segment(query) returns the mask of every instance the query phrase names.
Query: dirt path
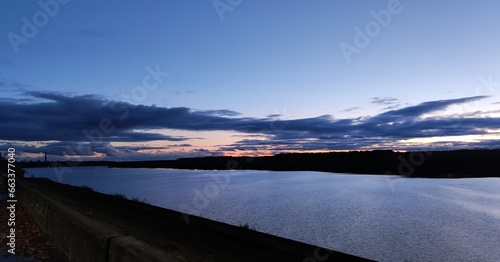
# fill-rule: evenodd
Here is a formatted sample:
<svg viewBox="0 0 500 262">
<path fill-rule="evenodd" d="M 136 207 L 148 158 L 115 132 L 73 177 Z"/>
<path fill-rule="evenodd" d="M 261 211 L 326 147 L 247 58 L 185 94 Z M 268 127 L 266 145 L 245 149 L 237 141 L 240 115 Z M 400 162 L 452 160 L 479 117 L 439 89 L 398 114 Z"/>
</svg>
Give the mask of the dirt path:
<svg viewBox="0 0 500 262">
<path fill-rule="evenodd" d="M 10 229 L 7 223 L 9 216 L 6 199 L 5 188 L 0 181 L 0 233 L 2 241 L 1 248 L 1 254 L 0 261 L 28 261 L 51 262 L 67 262 L 68 260 L 54 245 L 50 237 L 43 232 L 40 227 L 30 214 L 23 209 L 22 204 L 18 202 L 16 206 L 16 223 L 15 227 L 16 239 L 16 255 L 13 255 L 7 252 L 7 236 Z"/>
</svg>

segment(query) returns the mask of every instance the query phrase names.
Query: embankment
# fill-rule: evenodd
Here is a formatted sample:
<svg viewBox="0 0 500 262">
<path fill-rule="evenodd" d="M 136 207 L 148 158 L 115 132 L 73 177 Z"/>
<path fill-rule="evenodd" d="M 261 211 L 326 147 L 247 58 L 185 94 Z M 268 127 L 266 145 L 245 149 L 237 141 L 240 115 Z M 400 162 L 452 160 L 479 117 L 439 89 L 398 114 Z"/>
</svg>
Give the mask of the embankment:
<svg viewBox="0 0 500 262">
<path fill-rule="evenodd" d="M 45 231 L 50 235 L 62 252 L 64 252 L 71 261 L 177 261 L 176 259 L 156 248 L 143 243 L 131 237 L 125 236 L 113 228 L 98 221 L 90 218 L 78 212 L 56 200 L 46 195 L 38 189 L 34 188 L 32 183 L 28 181 L 22 180 L 18 183 L 18 201 L 30 212 Z"/>
<path fill-rule="evenodd" d="M 366 261 L 365 259 L 248 229 L 205 219 L 114 196 L 107 195 L 85 189 L 57 183 L 44 179 L 23 179 L 18 182 L 18 200 L 34 217 L 71 261 L 307 261 L 305 262 L 343 260 L 354 261 Z"/>
</svg>

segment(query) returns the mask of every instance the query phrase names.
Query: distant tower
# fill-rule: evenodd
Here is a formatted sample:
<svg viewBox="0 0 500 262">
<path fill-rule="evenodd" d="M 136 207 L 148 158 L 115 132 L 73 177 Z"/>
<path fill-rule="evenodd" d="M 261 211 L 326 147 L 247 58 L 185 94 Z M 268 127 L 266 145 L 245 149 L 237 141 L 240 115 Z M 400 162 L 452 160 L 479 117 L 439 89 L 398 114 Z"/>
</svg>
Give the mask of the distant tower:
<svg viewBox="0 0 500 262">
<path fill-rule="evenodd" d="M 45 164 L 47 161 L 47 153 L 46 152 L 44 153 L 45 159 Z"/>
</svg>

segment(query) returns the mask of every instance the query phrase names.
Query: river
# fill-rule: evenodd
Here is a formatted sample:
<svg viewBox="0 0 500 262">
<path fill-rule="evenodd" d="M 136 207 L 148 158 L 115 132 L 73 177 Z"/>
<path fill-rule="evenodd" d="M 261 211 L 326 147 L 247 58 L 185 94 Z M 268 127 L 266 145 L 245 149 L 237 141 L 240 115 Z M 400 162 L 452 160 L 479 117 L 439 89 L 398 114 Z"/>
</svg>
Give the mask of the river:
<svg viewBox="0 0 500 262">
<path fill-rule="evenodd" d="M 221 171 L 161 169 L 134 169 L 95 167 L 75 167 L 59 171 L 53 168 L 27 168 L 25 177 L 46 177 L 57 182 L 80 186 L 85 185 L 97 191 L 110 194 L 120 193 L 129 198 L 135 198 L 157 206 L 184 212 L 235 225 L 246 225 L 256 230 L 380 261 L 500 261 L 500 178 L 446 179 L 426 179 L 381 175 L 360 175 L 302 171 L 287 172 L 243 170 Z"/>
</svg>

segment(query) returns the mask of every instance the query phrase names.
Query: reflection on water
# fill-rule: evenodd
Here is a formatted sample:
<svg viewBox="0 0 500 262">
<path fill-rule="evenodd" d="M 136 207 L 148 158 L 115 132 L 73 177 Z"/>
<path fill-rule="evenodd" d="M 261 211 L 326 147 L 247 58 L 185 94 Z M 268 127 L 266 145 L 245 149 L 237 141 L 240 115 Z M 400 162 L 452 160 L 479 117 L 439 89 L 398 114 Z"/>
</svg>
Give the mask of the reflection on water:
<svg viewBox="0 0 500 262">
<path fill-rule="evenodd" d="M 91 186 L 94 190 L 106 193 L 122 193 L 131 198 L 144 199 L 151 204 L 237 225 L 248 224 L 257 230 L 381 261 L 500 261 L 500 248 L 498 241 L 500 234 L 500 178 L 462 179 L 410 179 L 393 176 L 369 175 L 351 175 L 314 172 L 279 172 L 246 170 L 232 171 L 177 170 L 167 169 L 111 169 L 100 167 L 78 167 L 61 177 L 63 183 Z M 27 169 L 27 176 L 47 177 L 60 182 L 51 168 Z"/>
</svg>

